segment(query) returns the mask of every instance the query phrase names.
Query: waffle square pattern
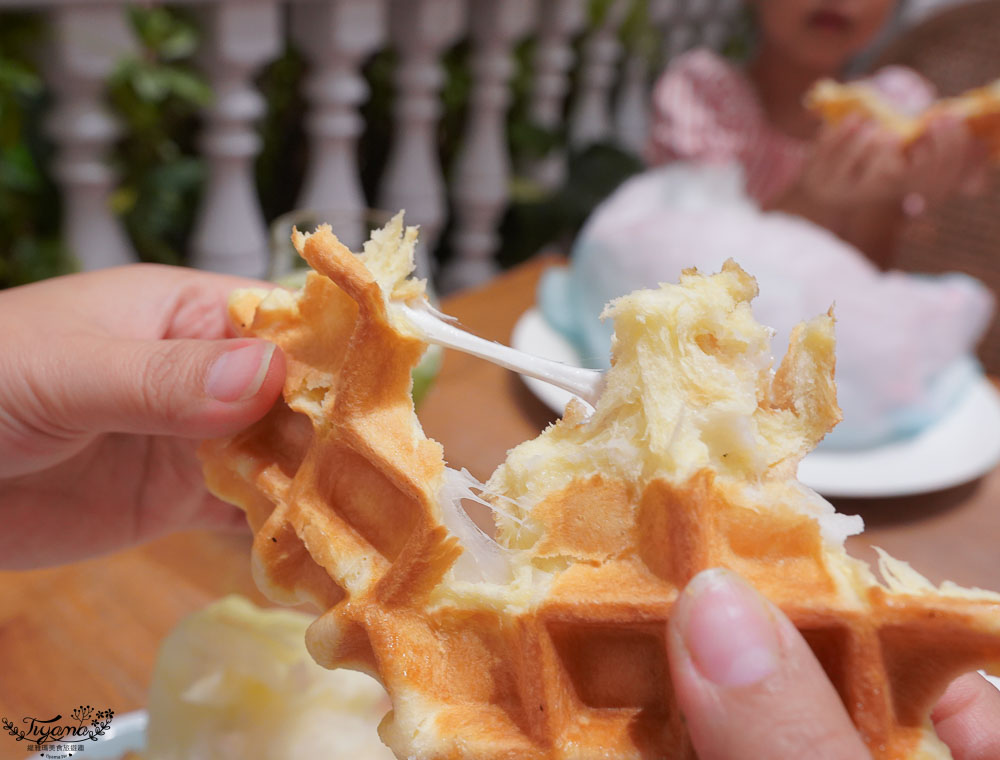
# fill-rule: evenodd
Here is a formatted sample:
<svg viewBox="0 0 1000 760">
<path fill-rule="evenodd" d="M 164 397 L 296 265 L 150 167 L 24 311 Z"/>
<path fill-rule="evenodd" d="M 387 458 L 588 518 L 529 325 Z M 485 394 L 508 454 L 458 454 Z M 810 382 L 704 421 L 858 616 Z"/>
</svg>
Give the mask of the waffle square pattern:
<svg viewBox="0 0 1000 760">
<path fill-rule="evenodd" d="M 424 297 L 423 283 L 409 279 L 417 230 L 404 227 L 400 214 L 356 255 L 341 245 L 327 226 L 293 240 L 312 270 L 302 290 L 242 290 L 231 296 L 230 313 L 241 334 L 277 342 L 288 359 L 283 397 L 263 420 L 231 438 L 206 442 L 200 452 L 212 492 L 244 509 L 255 536 L 251 563 L 259 588 L 280 604 L 312 603 L 322 612 L 306 633 L 309 652 L 322 666 L 356 668 L 381 680 L 394 707 L 381 723 L 380 736 L 398 757 L 433 760 L 693 758 L 694 754 L 671 691 L 664 629 L 680 590 L 699 570 L 722 565 L 739 573 L 788 614 L 814 649 L 875 758 L 949 758 L 930 725 L 929 710 L 950 679 L 967 670 L 1000 665 L 1000 595 L 930 583 L 902 562 L 882 556 L 879 581 L 868 565 L 847 555 L 843 539 L 861 529 L 860 518 L 845 516 L 794 479 L 798 462 L 840 418 L 835 399 L 833 317 L 824 314 L 796 328 L 782 366 L 771 369 L 770 331 L 750 313 L 757 283 L 732 261 L 711 277 L 687 270 L 678 284 L 630 294 L 607 307 L 617 329 L 606 387 L 594 410 L 572 402 L 563 419 L 513 450 L 486 484 L 446 467 L 442 447 L 424 435 L 410 399 L 411 373 L 426 347 L 397 304 Z M 495 538 L 479 530 L 461 507 L 468 500 L 486 502 L 495 512 Z"/>
</svg>

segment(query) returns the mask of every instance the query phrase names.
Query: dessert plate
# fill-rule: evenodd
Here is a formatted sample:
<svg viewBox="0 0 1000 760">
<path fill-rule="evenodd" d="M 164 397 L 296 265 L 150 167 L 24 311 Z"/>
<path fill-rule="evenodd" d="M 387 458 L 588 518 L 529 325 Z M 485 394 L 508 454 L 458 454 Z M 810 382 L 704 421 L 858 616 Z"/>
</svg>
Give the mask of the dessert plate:
<svg viewBox="0 0 1000 760">
<path fill-rule="evenodd" d="M 881 446 L 858 450 L 817 450 L 806 456 L 799 466 L 798 479 L 825 496 L 866 498 L 903 496 L 940 490 L 968 482 L 990 471 L 1000 460 L 1000 394 L 988 379 L 982 377 L 946 415 L 917 435 Z M 519 318 L 512 335 L 512 346 L 522 351 L 576 366 L 580 365 L 579 354 L 573 345 L 549 324 L 537 308 L 531 308 Z M 545 404 L 561 415 L 572 394 L 536 379 L 523 377 L 526 386 Z"/>
</svg>

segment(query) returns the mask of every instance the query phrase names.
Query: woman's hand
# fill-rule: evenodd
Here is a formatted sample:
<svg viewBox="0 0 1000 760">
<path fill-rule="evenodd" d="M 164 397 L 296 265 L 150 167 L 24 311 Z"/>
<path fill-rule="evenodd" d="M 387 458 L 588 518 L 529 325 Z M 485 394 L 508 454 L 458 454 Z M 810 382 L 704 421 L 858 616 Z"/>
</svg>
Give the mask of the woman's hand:
<svg viewBox="0 0 1000 760">
<path fill-rule="evenodd" d="M 0 292 L 0 489 L 0 512 L 5 518 L 0 537 L 0 564 L 13 569 L 71 561 L 141 542 L 180 528 L 242 525 L 243 514 L 207 493 L 195 453 L 198 439 L 233 434 L 265 415 L 281 391 L 285 368 L 283 355 L 274 345 L 261 340 L 236 338 L 227 316 L 226 299 L 232 289 L 266 283 L 172 267 L 139 265 L 69 276 Z"/>
<path fill-rule="evenodd" d="M 697 754 L 703 760 L 798 760 L 802 758 L 841 760 L 871 757 L 851 722 L 838 695 L 804 639 L 784 615 L 737 576 L 726 570 L 707 570 L 694 578 L 680 597 L 669 622 L 668 647 L 673 686 Z M 1000 693 L 976 673 L 955 680 L 931 715 L 941 739 L 949 745 L 956 760 L 985 760 L 1000 757 Z"/>
</svg>

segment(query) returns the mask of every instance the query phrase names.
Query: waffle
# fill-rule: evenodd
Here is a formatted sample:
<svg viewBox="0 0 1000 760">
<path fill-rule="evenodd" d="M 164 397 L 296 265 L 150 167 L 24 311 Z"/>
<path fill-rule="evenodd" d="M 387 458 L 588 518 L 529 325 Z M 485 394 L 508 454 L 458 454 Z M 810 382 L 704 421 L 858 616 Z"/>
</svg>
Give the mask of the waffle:
<svg viewBox="0 0 1000 760">
<path fill-rule="evenodd" d="M 739 572 L 788 614 L 813 647 L 875 758 L 947 758 L 948 750 L 934 735 L 928 711 L 949 680 L 968 669 L 1000 665 L 1000 594 L 931 584 L 903 563 L 882 555 L 880 583 L 866 564 L 845 554 L 844 538 L 860 529 L 860 518 L 837 514 L 828 503 L 794 479 L 798 462 L 840 418 L 835 399 L 833 317 L 828 313 L 796 328 L 782 366 L 771 372 L 770 331 L 753 320 L 749 304 L 757 283 L 731 261 L 713 277 L 687 270 L 678 284 L 630 294 L 608 307 L 616 327 L 612 367 L 595 411 L 571 402 L 563 419 L 514 449 L 485 486 L 445 466 L 440 445 L 424 436 L 409 397 L 410 373 L 425 347 L 392 304 L 422 295 L 422 284 L 407 280 L 416 234 L 397 217 L 355 257 L 324 227 L 293 241 L 313 270 L 301 292 L 238 291 L 229 306 L 240 332 L 277 342 L 289 361 L 283 400 L 263 420 L 232 438 L 207 442 L 201 450 L 207 482 L 215 493 L 244 509 L 255 535 L 251 564 L 260 589 L 280 603 L 312 602 L 325 611 L 307 631 L 307 647 L 321 665 L 368 671 L 385 685 L 394 707 L 380 725 L 380 736 L 398 757 L 421 759 L 690 758 L 694 755 L 670 687 L 665 642 L 666 622 L 680 589 L 704 568 L 723 566 Z M 495 510 L 496 542 L 480 532 L 459 507 L 467 499 L 483 500 Z"/>
<path fill-rule="evenodd" d="M 878 91 L 864 83 L 842 84 L 829 79 L 818 82 L 806 95 L 807 106 L 818 113 L 825 121 L 835 124 L 853 112 L 877 121 L 898 135 L 906 145 L 919 138 L 930 119 L 941 114 L 951 114 L 965 121 L 974 135 L 987 143 L 991 161 L 1000 164 L 1000 80 L 986 86 L 970 90 L 955 97 L 941 99 L 919 114 L 909 115 L 898 110 L 881 96 Z"/>
</svg>

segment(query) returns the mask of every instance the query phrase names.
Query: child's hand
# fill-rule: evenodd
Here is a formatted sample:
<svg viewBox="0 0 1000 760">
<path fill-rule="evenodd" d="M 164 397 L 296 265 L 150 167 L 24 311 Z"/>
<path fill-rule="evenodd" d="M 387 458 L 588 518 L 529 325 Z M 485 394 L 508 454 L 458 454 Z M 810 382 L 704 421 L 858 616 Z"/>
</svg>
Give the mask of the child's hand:
<svg viewBox="0 0 1000 760">
<path fill-rule="evenodd" d="M 812 149 L 798 182 L 799 191 L 815 203 L 824 204 L 835 210 L 842 211 L 871 203 L 888 201 L 902 196 L 909 168 L 899 137 L 876 124 L 849 117 L 837 125 L 823 128 Z"/>
<path fill-rule="evenodd" d="M 908 168 L 904 182 L 904 191 L 920 194 L 927 203 L 936 203 L 957 192 L 974 195 L 980 193 L 985 187 L 987 175 L 986 146 L 980 141 L 975 139 L 963 121 L 951 115 L 941 115 L 930 121 L 924 134 L 913 144 L 908 157 Z"/>
<path fill-rule="evenodd" d="M 283 355 L 274 345 L 260 340 L 235 338 L 226 313 L 227 294 L 234 288 L 267 284 L 180 268 L 140 265 L 57 278 L 0 293 L 0 507 L 5 527 L 0 536 L 0 567 L 20 568 L 71 561 L 114 550 L 179 529 L 246 525 L 242 513 L 207 493 L 195 452 L 200 438 L 233 434 L 265 415 L 281 392 L 285 368 Z"/>
</svg>

